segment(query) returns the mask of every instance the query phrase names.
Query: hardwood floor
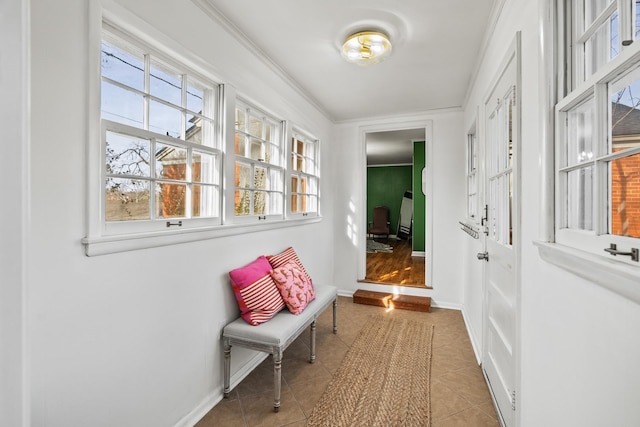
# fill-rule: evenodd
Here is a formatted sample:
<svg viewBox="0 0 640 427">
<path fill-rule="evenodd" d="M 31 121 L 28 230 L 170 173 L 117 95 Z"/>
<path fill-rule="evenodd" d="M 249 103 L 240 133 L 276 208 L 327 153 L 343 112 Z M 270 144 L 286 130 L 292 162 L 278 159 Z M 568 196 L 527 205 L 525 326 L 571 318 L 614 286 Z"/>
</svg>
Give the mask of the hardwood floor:
<svg viewBox="0 0 640 427">
<path fill-rule="evenodd" d="M 393 247 L 393 253 L 367 253 L 366 262 L 366 277 L 362 282 L 381 284 L 397 285 L 421 288 L 431 288 L 425 284 L 425 257 L 411 257 L 412 246 L 410 241 L 404 240 L 397 240 L 390 238 L 388 242 L 384 239 L 376 240 L 381 243 L 387 243 Z"/>
</svg>

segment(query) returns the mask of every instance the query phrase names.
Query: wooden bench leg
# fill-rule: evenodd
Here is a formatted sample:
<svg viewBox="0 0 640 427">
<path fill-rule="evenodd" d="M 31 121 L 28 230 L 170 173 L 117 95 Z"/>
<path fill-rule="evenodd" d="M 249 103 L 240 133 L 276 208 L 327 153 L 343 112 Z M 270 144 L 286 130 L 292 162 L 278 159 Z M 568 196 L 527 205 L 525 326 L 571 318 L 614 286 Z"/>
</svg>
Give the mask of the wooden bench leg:
<svg viewBox="0 0 640 427">
<path fill-rule="evenodd" d="M 310 363 L 314 363 L 316 358 L 315 352 L 316 344 L 316 322 L 315 320 L 311 323 L 310 328 L 310 357 L 309 361 Z"/>
<path fill-rule="evenodd" d="M 274 402 L 273 406 L 274 408 L 274 412 L 279 412 L 280 405 L 281 389 L 281 372 L 282 354 L 282 350 L 276 347 L 273 352 L 274 368 Z"/>
<path fill-rule="evenodd" d="M 337 334 L 337 297 L 333 302 L 333 334 Z"/>
<path fill-rule="evenodd" d="M 228 398 L 230 393 L 230 360 L 231 346 L 225 338 L 224 347 L 224 385 L 223 394 L 224 398 Z"/>
</svg>

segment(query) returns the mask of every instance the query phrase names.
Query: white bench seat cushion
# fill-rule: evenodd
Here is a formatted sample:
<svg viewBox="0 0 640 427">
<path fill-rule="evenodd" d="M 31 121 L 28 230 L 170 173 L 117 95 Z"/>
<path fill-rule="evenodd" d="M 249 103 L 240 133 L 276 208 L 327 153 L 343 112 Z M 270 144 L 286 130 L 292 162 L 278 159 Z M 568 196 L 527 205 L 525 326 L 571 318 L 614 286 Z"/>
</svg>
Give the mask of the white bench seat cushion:
<svg viewBox="0 0 640 427">
<path fill-rule="evenodd" d="M 223 337 L 233 340 L 249 342 L 261 345 L 284 348 L 301 333 L 303 329 L 313 322 L 325 308 L 333 302 L 337 296 L 337 288 L 333 286 L 314 284 L 316 298 L 310 302 L 302 313 L 295 315 L 284 309 L 268 321 L 256 326 L 251 325 L 241 318 L 235 320 L 226 326 L 223 331 Z"/>
</svg>

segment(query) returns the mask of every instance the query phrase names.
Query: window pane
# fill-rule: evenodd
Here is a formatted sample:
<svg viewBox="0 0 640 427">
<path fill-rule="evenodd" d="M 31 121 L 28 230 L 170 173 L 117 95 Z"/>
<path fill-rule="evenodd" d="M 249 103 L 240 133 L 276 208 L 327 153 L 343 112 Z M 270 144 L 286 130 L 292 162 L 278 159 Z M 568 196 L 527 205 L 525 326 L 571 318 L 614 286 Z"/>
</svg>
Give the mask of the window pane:
<svg viewBox="0 0 640 427">
<path fill-rule="evenodd" d="M 292 175 L 291 180 L 291 191 L 294 192 L 299 192 L 298 183 L 299 180 L 297 175 Z"/>
<path fill-rule="evenodd" d="M 262 138 L 263 123 L 262 119 L 252 116 L 250 116 L 250 123 L 249 131 L 250 135 Z"/>
<path fill-rule="evenodd" d="M 158 133 L 176 138 L 181 138 L 182 134 L 181 130 L 182 126 L 182 114 L 180 110 L 168 106 L 155 101 L 150 101 L 149 110 L 149 130 Z"/>
<path fill-rule="evenodd" d="M 311 194 L 317 194 L 318 192 L 318 182 L 317 178 L 313 178 L 312 177 L 308 178 L 308 187 L 307 192 Z"/>
<path fill-rule="evenodd" d="M 156 147 L 156 177 L 177 180 L 186 180 L 187 162 L 187 151 L 184 149 L 163 144 L 157 142 Z"/>
<path fill-rule="evenodd" d="M 245 118 L 245 114 L 244 110 L 238 109 L 236 109 L 236 122 L 235 120 L 236 129 L 244 132 L 245 130 L 246 123 Z"/>
<path fill-rule="evenodd" d="M 181 98 L 182 98 L 182 77 L 166 70 L 164 70 L 157 65 L 152 65 L 150 72 L 150 94 L 165 101 L 169 102 L 177 106 L 182 106 Z"/>
<path fill-rule="evenodd" d="M 260 167 L 256 167 L 255 169 L 254 188 L 259 189 L 267 189 L 267 170 L 264 168 Z"/>
<path fill-rule="evenodd" d="M 603 65 L 618 54 L 618 34 L 619 30 L 618 25 L 618 15 L 616 11 L 609 20 L 599 27 L 596 31 L 587 41 L 584 46 L 584 54 L 585 62 L 584 66 L 585 72 L 585 80 L 592 75 Z"/>
<path fill-rule="evenodd" d="M 251 138 L 250 143 L 250 155 L 249 157 L 254 160 L 265 161 L 264 153 L 264 149 L 263 142 L 257 139 L 253 138 Z"/>
<path fill-rule="evenodd" d="M 612 135 L 609 153 L 616 152 L 626 148 L 637 147 L 640 142 L 640 103 L 640 80 L 636 80 L 611 95 L 611 109 L 610 126 Z"/>
<path fill-rule="evenodd" d="M 267 202 L 267 193 L 263 191 L 258 191 L 254 193 L 254 214 L 259 215 L 264 215 L 268 213 Z"/>
<path fill-rule="evenodd" d="M 283 214 L 283 201 L 281 193 L 276 193 L 272 192 L 268 194 L 268 208 L 270 214 Z"/>
<path fill-rule="evenodd" d="M 185 217 L 186 203 L 186 185 L 169 183 L 158 183 L 156 186 L 156 201 L 158 212 L 158 216 L 162 218 L 170 218 Z"/>
<path fill-rule="evenodd" d="M 186 125 L 185 140 L 194 143 L 198 144 L 202 144 L 202 119 L 190 114 L 186 114 Z"/>
<path fill-rule="evenodd" d="M 145 139 L 138 138 L 108 131 L 106 134 L 106 170 L 107 174 L 125 175 L 131 175 L 145 177 L 150 177 L 150 141 Z"/>
<path fill-rule="evenodd" d="M 301 156 L 294 154 L 292 154 L 292 166 L 293 170 L 298 171 L 303 171 L 303 168 L 304 160 Z"/>
<path fill-rule="evenodd" d="M 106 206 L 105 216 L 107 221 L 147 220 L 150 218 L 149 203 L 149 182 L 145 180 L 138 180 L 114 178 L 107 178 L 105 187 L 106 193 Z"/>
<path fill-rule="evenodd" d="M 272 169 L 271 171 L 270 169 L 270 189 L 274 191 L 281 192 L 283 191 L 283 174 L 281 170 L 276 169 Z"/>
<path fill-rule="evenodd" d="M 291 211 L 292 213 L 296 213 L 299 211 L 298 208 L 298 195 L 296 194 L 292 194 L 291 197 Z"/>
<path fill-rule="evenodd" d="M 640 153 L 615 160 L 610 163 L 610 233 L 616 235 L 635 237 L 640 239 Z"/>
<path fill-rule="evenodd" d="M 593 230 L 592 220 L 593 204 L 592 194 L 593 188 L 593 167 L 588 167 L 574 170 L 567 173 L 567 186 L 566 190 L 567 198 L 567 227 L 572 229 Z"/>
<path fill-rule="evenodd" d="M 265 161 L 270 164 L 276 165 L 280 165 L 281 164 L 280 159 L 280 150 L 278 146 L 273 144 L 267 144 L 266 146 L 267 150 L 266 157 Z"/>
<path fill-rule="evenodd" d="M 102 42 L 101 72 L 103 77 L 106 77 L 135 89 L 142 91 L 144 90 L 144 60 L 141 55 L 135 55 L 119 49 L 107 42 Z"/>
<path fill-rule="evenodd" d="M 235 186 L 241 188 L 250 188 L 251 184 L 251 165 L 239 162 L 236 163 Z"/>
<path fill-rule="evenodd" d="M 212 217 L 216 216 L 217 212 L 215 207 L 218 205 L 219 192 L 217 187 L 204 185 L 193 185 L 192 194 L 192 217 Z"/>
<path fill-rule="evenodd" d="M 106 82 L 102 82 L 101 89 L 101 117 L 116 122 L 139 128 L 143 128 L 143 123 L 144 101 L 143 96 L 121 88 Z"/>
<path fill-rule="evenodd" d="M 187 103 L 186 108 L 191 111 L 202 114 L 203 113 L 203 109 L 204 89 L 199 85 L 189 80 L 187 88 Z"/>
<path fill-rule="evenodd" d="M 218 182 L 217 178 L 215 156 L 194 151 L 192 155 L 192 181 L 197 182 L 214 184 Z"/>
<path fill-rule="evenodd" d="M 234 142 L 235 150 L 235 154 L 237 155 L 246 157 L 245 152 L 246 154 L 246 142 L 245 144 L 246 137 L 242 134 L 236 133 L 235 136 L 235 144 Z"/>
<path fill-rule="evenodd" d="M 248 190 L 235 190 L 235 201 L 234 205 L 235 207 L 234 211 L 236 216 L 245 216 L 250 214 L 250 202 L 251 192 Z"/>
<path fill-rule="evenodd" d="M 593 159 L 593 133 L 592 124 L 594 121 L 594 100 L 591 98 L 568 113 L 567 134 L 568 142 L 566 146 L 566 160 L 564 166 L 577 164 L 585 161 L 589 161 Z"/>
</svg>

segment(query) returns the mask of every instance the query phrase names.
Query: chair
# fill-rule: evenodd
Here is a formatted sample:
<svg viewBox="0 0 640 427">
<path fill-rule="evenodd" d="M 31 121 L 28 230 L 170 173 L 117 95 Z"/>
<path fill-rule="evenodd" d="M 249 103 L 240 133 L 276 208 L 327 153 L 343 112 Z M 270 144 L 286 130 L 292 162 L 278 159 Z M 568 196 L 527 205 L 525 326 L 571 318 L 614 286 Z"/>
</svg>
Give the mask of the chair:
<svg viewBox="0 0 640 427">
<path fill-rule="evenodd" d="M 378 206 L 373 209 L 373 220 L 369 223 L 368 234 L 372 235 L 373 238 L 376 235 L 386 235 L 387 242 L 389 238 L 390 227 L 389 214 L 389 208 L 385 206 Z"/>
</svg>

